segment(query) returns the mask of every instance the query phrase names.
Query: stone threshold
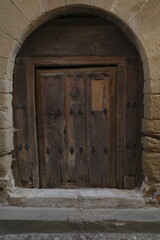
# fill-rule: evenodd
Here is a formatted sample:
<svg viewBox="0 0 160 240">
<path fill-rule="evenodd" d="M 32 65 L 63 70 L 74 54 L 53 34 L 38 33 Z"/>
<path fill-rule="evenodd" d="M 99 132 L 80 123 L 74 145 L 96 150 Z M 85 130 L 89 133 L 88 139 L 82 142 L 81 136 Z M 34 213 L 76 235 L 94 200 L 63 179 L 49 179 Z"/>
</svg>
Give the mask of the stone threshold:
<svg viewBox="0 0 160 240">
<path fill-rule="evenodd" d="M 100 232 L 109 233 L 121 233 L 125 234 L 134 233 L 149 233 L 160 234 L 160 209 L 156 208 L 132 209 L 92 209 L 58 208 L 51 208 L 43 207 L 39 208 L 29 207 L 21 208 L 23 207 L 0 207 L 0 234 L 16 234 L 49 233 L 67 233 L 71 232 L 78 233 L 85 233 L 83 232 L 94 233 Z"/>
<path fill-rule="evenodd" d="M 10 195 L 9 200 L 9 204 L 13 206 L 32 207 L 43 207 L 66 208 L 123 208 L 142 208 L 146 205 L 142 194 L 139 189 L 131 190 L 107 189 L 80 189 L 82 188 L 76 189 L 32 189 L 20 188 L 16 188 Z"/>
</svg>

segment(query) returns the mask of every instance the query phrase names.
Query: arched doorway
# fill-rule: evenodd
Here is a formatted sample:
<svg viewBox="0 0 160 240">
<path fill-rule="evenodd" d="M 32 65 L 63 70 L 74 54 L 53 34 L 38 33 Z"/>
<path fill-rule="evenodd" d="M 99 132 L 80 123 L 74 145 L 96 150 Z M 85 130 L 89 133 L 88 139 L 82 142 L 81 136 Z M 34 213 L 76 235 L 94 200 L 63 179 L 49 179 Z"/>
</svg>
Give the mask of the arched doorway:
<svg viewBox="0 0 160 240">
<path fill-rule="evenodd" d="M 109 21 L 89 15 L 71 15 L 49 21 L 36 30 L 27 40 L 18 54 L 14 74 L 14 99 L 13 103 L 14 115 L 14 125 L 16 129 L 14 142 L 15 146 L 14 156 L 16 160 L 13 164 L 13 170 L 17 186 L 50 188 L 55 187 L 73 187 L 77 186 L 90 187 L 104 187 L 133 188 L 140 185 L 142 181 L 141 152 L 141 121 L 143 113 L 143 77 L 140 57 L 135 47 L 118 27 Z"/>
</svg>

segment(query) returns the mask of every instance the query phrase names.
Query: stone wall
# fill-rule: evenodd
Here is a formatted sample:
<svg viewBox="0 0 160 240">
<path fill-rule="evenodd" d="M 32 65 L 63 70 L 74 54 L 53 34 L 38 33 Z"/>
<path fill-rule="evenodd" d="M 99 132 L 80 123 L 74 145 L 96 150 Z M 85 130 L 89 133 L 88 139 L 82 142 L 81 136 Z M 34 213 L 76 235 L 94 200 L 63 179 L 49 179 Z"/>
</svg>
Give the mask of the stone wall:
<svg viewBox="0 0 160 240">
<path fill-rule="evenodd" d="M 154 191 L 159 191 L 160 185 L 160 117 L 160 36 L 160 0 L 96 0 L 26 0 L 1 0 L 0 3 L 0 187 L 2 194 L 6 188 L 12 188 L 13 182 L 11 171 L 11 167 L 12 157 L 11 152 L 13 149 L 13 132 L 14 132 L 12 116 L 12 79 L 15 57 L 22 44 L 30 33 L 44 22 L 54 17 L 72 12 L 83 12 L 96 14 L 110 19 L 119 25 L 126 33 L 131 40 L 135 43 L 140 54 L 143 62 L 145 82 L 144 87 L 144 115 L 142 131 L 145 135 L 142 139 L 143 149 L 143 167 L 146 180 L 145 188 L 149 193 L 150 185 Z"/>
</svg>

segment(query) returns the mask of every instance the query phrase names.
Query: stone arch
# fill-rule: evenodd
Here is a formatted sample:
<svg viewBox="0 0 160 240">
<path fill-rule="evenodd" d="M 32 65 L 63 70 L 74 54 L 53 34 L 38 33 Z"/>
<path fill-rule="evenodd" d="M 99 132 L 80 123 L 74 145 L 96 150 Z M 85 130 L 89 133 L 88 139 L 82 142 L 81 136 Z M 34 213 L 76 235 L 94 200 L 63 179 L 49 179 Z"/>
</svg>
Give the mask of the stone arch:
<svg viewBox="0 0 160 240">
<path fill-rule="evenodd" d="M 0 122 L 2 127 L 1 134 L 2 149 L 1 151 L 2 157 L 0 163 L 2 167 L 1 182 L 2 189 L 6 188 L 12 182 L 9 174 L 10 170 L 11 158 L 10 153 L 13 148 L 12 134 L 13 132 L 11 103 L 12 97 L 10 93 L 12 92 L 12 85 L 11 83 L 15 57 L 23 42 L 32 31 L 44 22 L 51 18 L 55 17 L 59 15 L 74 12 L 82 11 L 103 16 L 103 17 L 107 16 L 117 24 L 117 21 L 120 27 L 135 44 L 140 54 L 144 64 L 145 86 L 144 93 L 146 94 L 144 103 L 145 107 L 145 118 L 143 121 L 143 131 L 147 136 L 143 138 L 144 154 L 144 163 L 145 175 L 152 181 L 158 182 L 160 179 L 160 175 L 156 167 L 159 162 L 160 157 L 159 155 L 158 140 L 152 139 L 152 136 L 157 136 L 159 133 L 159 125 L 160 119 L 158 103 L 160 90 L 158 80 L 159 78 L 158 63 L 158 58 L 160 51 L 156 36 L 159 31 L 156 21 L 151 21 L 151 24 L 147 24 L 149 20 L 144 21 L 146 18 L 148 11 L 152 11 L 152 15 L 156 15 L 155 19 L 159 19 L 158 5 L 160 4 L 156 0 L 151 5 L 150 1 L 137 1 L 137 4 L 128 3 L 124 5 L 112 0 L 107 3 L 104 1 L 94 1 L 77 0 L 58 1 L 53 2 L 49 0 L 36 1 L 35 6 L 33 3 L 33 12 L 30 14 L 25 10 L 26 4 L 24 0 L 20 5 L 16 0 L 12 2 L 8 0 L 1 3 L 4 11 L 3 19 L 5 19 L 5 13 L 10 14 L 12 11 L 12 16 L 14 21 L 10 23 L 4 20 L 2 22 L 3 26 L 1 29 L 2 43 L 5 47 L 1 59 L 1 88 L 3 105 L 1 111 L 1 115 Z M 153 148 L 155 159 L 151 157 L 150 152 L 151 148 L 150 144 L 154 144 Z M 152 50 L 152 45 L 151 36 L 154 35 L 155 39 L 153 40 L 154 46 L 153 53 Z M 16 24 L 18 27 L 19 17 L 22 21 L 21 26 L 16 29 Z M 157 94 L 153 98 L 151 93 Z M 146 38 L 142 35 L 146 34 Z M 131 9 L 131 14 L 128 13 Z M 142 28 L 143 25 L 144 31 Z"/>
</svg>

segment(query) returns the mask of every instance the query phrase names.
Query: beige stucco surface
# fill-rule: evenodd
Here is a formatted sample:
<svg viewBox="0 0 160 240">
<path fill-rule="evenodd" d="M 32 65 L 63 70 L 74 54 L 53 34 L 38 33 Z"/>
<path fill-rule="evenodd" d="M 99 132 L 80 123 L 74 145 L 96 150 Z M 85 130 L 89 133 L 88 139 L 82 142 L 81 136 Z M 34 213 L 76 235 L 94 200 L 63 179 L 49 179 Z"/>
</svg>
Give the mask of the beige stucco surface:
<svg viewBox="0 0 160 240">
<path fill-rule="evenodd" d="M 143 61 L 145 83 L 144 86 L 144 115 L 142 131 L 148 136 L 142 140 L 144 150 L 143 157 L 144 175 L 148 178 L 154 180 L 157 185 L 160 181 L 160 140 L 159 136 L 160 132 L 160 0 L 95 0 L 26 0 L 1 0 L 0 3 L 0 157 L 0 177 L 1 189 L 6 188 L 7 184 L 7 175 L 10 170 L 10 164 L 9 162 L 11 150 L 13 149 L 13 130 L 12 109 L 11 105 L 12 101 L 12 79 L 15 57 L 21 46 L 29 34 L 41 24 L 49 19 L 59 15 L 78 11 L 83 12 L 93 13 L 104 16 L 112 16 L 113 21 L 117 23 L 126 33 L 131 40 L 135 43 Z M 9 187 L 11 182 L 8 182 Z"/>
</svg>

